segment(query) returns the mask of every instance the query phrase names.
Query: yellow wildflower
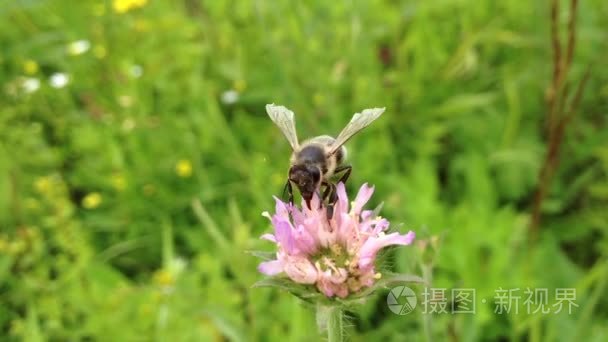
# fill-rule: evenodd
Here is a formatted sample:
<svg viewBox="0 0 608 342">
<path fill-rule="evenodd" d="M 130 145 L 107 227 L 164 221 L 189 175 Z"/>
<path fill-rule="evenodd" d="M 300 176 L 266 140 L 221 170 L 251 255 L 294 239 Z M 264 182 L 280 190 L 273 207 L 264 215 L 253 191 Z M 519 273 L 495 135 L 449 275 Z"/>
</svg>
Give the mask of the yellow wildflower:
<svg viewBox="0 0 608 342">
<path fill-rule="evenodd" d="M 246 81 L 241 79 L 235 81 L 234 82 L 233 86 L 236 91 L 241 93 L 246 89 L 247 85 Z"/>
<path fill-rule="evenodd" d="M 107 51 L 106 48 L 102 45 L 96 45 L 93 50 L 93 53 L 97 59 L 102 59 L 107 55 Z"/>
<path fill-rule="evenodd" d="M 83 207 L 87 209 L 93 209 L 97 207 L 101 204 L 102 200 L 102 197 L 100 193 L 96 192 L 93 192 L 88 194 L 83 198 L 82 203 Z"/>
<path fill-rule="evenodd" d="M 147 0 L 113 0 L 113 8 L 116 13 L 122 14 L 134 9 L 142 7 L 147 3 Z"/>
<path fill-rule="evenodd" d="M 37 62 L 33 60 L 26 60 L 23 64 L 23 68 L 25 73 L 28 75 L 32 75 L 37 73 L 39 69 L 39 66 Z"/>
<path fill-rule="evenodd" d="M 114 188 L 118 191 L 122 191 L 126 188 L 127 184 L 125 177 L 121 174 L 117 173 L 112 176 L 111 181 L 112 184 Z"/>
<path fill-rule="evenodd" d="M 172 273 L 167 270 L 163 269 L 156 271 L 154 275 L 154 282 L 161 286 L 170 286 L 174 284 L 175 283 L 175 279 Z"/>
<path fill-rule="evenodd" d="M 187 178 L 191 176 L 193 167 L 190 161 L 185 159 L 181 159 L 183 160 L 179 160 L 175 167 L 175 170 L 178 176 L 183 178 Z"/>
<path fill-rule="evenodd" d="M 50 180 L 49 177 L 41 177 L 37 179 L 36 179 L 34 183 L 35 190 L 42 194 L 47 193 L 50 191 L 52 185 Z"/>
</svg>

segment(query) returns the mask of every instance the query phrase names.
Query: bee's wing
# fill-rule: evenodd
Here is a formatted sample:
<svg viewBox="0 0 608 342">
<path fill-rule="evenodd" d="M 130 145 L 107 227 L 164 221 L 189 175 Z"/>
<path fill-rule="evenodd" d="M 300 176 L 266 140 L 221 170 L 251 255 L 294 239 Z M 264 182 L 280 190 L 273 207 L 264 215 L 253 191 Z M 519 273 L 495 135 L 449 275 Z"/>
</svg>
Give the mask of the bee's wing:
<svg viewBox="0 0 608 342">
<path fill-rule="evenodd" d="M 294 113 L 285 107 L 283 106 L 277 106 L 273 104 L 266 104 L 266 110 L 269 116 L 274 123 L 278 126 L 285 136 L 294 150 L 298 149 L 299 145 L 295 128 Z"/>
<path fill-rule="evenodd" d="M 330 152 L 330 154 L 333 154 L 339 150 L 341 146 L 345 144 L 348 140 L 358 132 L 370 124 L 379 117 L 385 110 L 385 108 L 374 108 L 370 109 L 366 109 L 359 113 L 354 114 L 351 120 L 341 132 L 336 139 L 332 145 Z"/>
</svg>

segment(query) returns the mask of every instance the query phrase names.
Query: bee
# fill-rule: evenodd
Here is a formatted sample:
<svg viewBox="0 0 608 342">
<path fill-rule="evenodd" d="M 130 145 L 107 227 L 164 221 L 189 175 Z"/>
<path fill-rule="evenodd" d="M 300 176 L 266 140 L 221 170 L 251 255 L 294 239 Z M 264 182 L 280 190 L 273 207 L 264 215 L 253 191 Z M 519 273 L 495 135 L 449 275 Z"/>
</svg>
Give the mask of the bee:
<svg viewBox="0 0 608 342">
<path fill-rule="evenodd" d="M 346 164 L 347 150 L 344 144 L 357 133 L 369 125 L 383 113 L 386 108 L 378 108 L 366 109 L 359 113 L 355 113 L 350 121 L 336 138 L 326 135 L 317 136 L 304 141 L 300 144 L 297 137 L 293 112 L 285 107 L 272 104 L 267 104 L 266 110 L 270 118 L 280 129 L 292 147 L 293 152 L 290 159 L 290 166 L 284 192 L 288 193 L 288 202 L 293 204 L 293 195 L 292 182 L 298 188 L 309 209 L 312 197 L 315 192 L 320 196 L 322 202 L 328 199 L 328 217 L 331 218 L 333 213 L 333 206 L 337 200 L 336 185 L 331 180 L 334 176 L 341 175 L 338 182 L 346 182 L 352 171 L 352 166 Z M 323 194 L 319 194 L 322 186 L 326 187 Z"/>
</svg>

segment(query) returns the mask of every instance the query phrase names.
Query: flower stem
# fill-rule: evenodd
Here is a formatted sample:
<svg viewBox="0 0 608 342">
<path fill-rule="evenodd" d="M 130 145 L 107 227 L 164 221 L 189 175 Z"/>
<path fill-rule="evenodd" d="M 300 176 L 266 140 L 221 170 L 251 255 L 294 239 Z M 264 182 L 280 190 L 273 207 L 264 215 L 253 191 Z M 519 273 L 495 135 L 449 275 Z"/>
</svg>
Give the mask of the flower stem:
<svg viewBox="0 0 608 342">
<path fill-rule="evenodd" d="M 423 329 L 425 337 L 427 342 L 433 341 L 432 326 L 432 314 L 427 312 L 423 313 Z M 432 283 L 432 264 L 423 264 L 422 267 L 423 277 L 424 281 L 427 285 Z"/>
<path fill-rule="evenodd" d="M 342 309 L 338 306 L 327 306 L 319 305 L 317 309 L 317 322 L 321 330 L 327 330 L 328 342 L 339 342 L 343 341 L 343 313 Z"/>
<path fill-rule="evenodd" d="M 328 317 L 328 342 L 339 342 L 343 341 L 343 317 L 342 309 L 338 307 L 332 307 Z"/>
</svg>

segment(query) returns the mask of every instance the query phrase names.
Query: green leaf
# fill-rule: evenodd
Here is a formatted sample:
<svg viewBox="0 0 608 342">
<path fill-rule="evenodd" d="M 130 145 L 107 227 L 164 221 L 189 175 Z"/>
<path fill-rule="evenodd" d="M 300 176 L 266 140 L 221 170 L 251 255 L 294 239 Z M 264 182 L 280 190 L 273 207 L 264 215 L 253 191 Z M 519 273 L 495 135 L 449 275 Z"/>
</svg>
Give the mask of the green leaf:
<svg viewBox="0 0 608 342">
<path fill-rule="evenodd" d="M 275 260 L 276 258 L 276 254 L 275 252 L 255 251 L 246 251 L 246 253 L 260 258 L 264 260 Z"/>
</svg>

